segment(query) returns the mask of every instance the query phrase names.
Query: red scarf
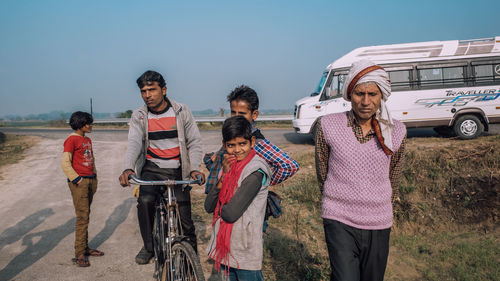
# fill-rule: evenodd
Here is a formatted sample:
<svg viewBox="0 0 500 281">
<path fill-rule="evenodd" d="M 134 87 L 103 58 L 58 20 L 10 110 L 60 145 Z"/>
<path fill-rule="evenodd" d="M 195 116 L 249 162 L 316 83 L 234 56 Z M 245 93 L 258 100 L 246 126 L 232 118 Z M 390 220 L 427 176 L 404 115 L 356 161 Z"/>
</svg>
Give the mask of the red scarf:
<svg viewBox="0 0 500 281">
<path fill-rule="evenodd" d="M 220 191 L 217 205 L 214 214 L 212 227 L 220 216 L 221 208 L 231 200 L 238 187 L 238 181 L 244 168 L 253 158 L 257 154 L 253 148 L 248 155 L 243 160 L 234 162 L 229 171 L 223 176 L 222 187 Z M 220 271 L 221 263 L 226 264 L 227 273 L 229 273 L 230 240 L 233 226 L 234 223 L 228 223 L 221 219 L 220 220 L 220 225 L 216 240 L 216 248 L 209 253 L 209 257 L 215 260 L 215 267 L 217 271 Z"/>
<path fill-rule="evenodd" d="M 391 156 L 394 154 L 386 145 L 384 141 L 384 137 L 382 135 L 381 129 L 379 123 L 379 121 L 374 117 L 372 117 L 371 123 L 374 130 L 376 134 L 377 139 L 378 139 L 385 154 Z"/>
</svg>

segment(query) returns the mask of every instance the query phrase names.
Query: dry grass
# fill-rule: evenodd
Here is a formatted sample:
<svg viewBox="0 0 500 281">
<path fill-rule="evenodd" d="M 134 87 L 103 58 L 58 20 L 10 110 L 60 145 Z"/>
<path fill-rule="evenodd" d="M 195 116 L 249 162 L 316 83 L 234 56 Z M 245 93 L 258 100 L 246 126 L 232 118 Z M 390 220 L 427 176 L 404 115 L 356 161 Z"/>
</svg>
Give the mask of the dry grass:
<svg viewBox="0 0 500 281">
<path fill-rule="evenodd" d="M 313 146 L 304 146 L 308 148 L 297 153 L 290 152 L 296 161 L 300 164 L 301 168 L 295 176 L 282 184 L 272 187 L 272 190 L 279 194 L 282 198 L 283 215 L 279 219 L 270 218 L 269 227 L 264 239 L 265 256 L 264 261 L 264 272 L 265 280 L 324 280 L 329 266 L 321 218 L 321 197 L 316 178 L 314 165 Z"/>
<path fill-rule="evenodd" d="M 406 164 L 400 188 L 402 202 L 395 210 L 396 221 L 400 229 L 407 230 L 416 230 L 415 225 L 433 226 L 447 230 L 455 226 L 461 227 L 465 224 L 479 225 L 487 229 L 492 228 L 499 219 L 500 211 L 499 193 L 500 171 L 500 136 L 489 136 L 467 141 L 444 139 L 413 139 L 408 141 L 408 150 Z M 450 220 L 442 220 L 443 216 Z"/>
<path fill-rule="evenodd" d="M 387 271 L 386 280 L 500 280 L 500 232 L 497 227 L 499 219 L 500 149 L 500 136 L 490 136 L 468 141 L 452 139 L 432 138 L 408 139 L 408 154 L 400 190 L 402 202 L 395 207 L 395 218 L 391 240 L 391 249 Z M 324 236 L 321 215 L 321 199 L 314 168 L 314 147 L 306 146 L 299 151 L 291 153 L 301 166 L 299 173 L 285 183 L 272 188 L 276 192 L 283 197 L 283 216 L 277 219 L 271 219 L 269 228 L 264 240 L 265 253 L 264 264 L 264 275 L 266 280 L 329 280 L 329 263 Z"/>
<path fill-rule="evenodd" d="M 23 136 L 8 134 L 4 134 L 0 132 L 0 166 L 15 163 L 24 158 L 23 152 L 28 148 L 32 146 L 38 142 L 39 138 L 31 136 Z"/>
<path fill-rule="evenodd" d="M 435 138 L 409 140 L 407 158 L 404 174 L 400 187 L 401 203 L 395 207 L 395 223 L 391 240 L 392 246 L 386 280 L 500 280 L 500 247 L 498 223 L 500 214 L 500 136 L 488 136 L 469 141 Z"/>
</svg>

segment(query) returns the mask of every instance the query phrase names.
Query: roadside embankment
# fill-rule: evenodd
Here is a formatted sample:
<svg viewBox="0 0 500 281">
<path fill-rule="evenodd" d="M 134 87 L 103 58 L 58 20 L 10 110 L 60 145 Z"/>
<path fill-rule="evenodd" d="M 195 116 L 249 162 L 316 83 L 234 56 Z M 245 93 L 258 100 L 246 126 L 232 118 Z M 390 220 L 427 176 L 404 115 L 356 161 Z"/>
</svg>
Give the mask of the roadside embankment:
<svg viewBox="0 0 500 281">
<path fill-rule="evenodd" d="M 39 141 L 39 137 L 27 136 L 22 136 L 9 134 L 5 134 L 2 132 L 0 132 L 0 166 L 14 163 L 18 161 L 24 157 L 23 152 L 28 148 L 35 144 Z"/>
<path fill-rule="evenodd" d="M 400 187 L 401 201 L 395 205 L 395 214 L 391 237 L 391 248 L 385 280 L 500 280 L 500 233 L 498 226 L 500 211 L 500 136 L 485 136 L 474 140 L 464 141 L 456 139 L 436 138 L 408 138 L 406 162 Z M 270 219 L 270 226 L 264 240 L 265 250 L 264 272 L 267 280 L 329 280 L 329 264 L 321 218 L 321 197 L 316 179 L 314 165 L 314 148 L 310 146 L 297 147 L 290 148 L 293 156 L 301 165 L 301 169 L 297 175 L 285 183 L 271 188 L 283 198 L 283 216 L 277 219 Z"/>
</svg>

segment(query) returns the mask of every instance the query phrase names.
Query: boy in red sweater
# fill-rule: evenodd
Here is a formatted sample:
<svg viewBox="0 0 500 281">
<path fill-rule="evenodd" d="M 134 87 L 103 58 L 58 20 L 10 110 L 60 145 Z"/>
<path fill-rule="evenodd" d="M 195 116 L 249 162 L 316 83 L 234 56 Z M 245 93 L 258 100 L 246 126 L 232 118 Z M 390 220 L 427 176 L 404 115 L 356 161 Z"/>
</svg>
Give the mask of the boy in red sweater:
<svg viewBox="0 0 500 281">
<path fill-rule="evenodd" d="M 70 126 L 75 131 L 65 140 L 61 166 L 68 180 L 68 185 L 72 195 L 76 215 L 75 234 L 75 257 L 72 261 L 80 267 L 86 267 L 90 266 L 87 256 L 101 256 L 105 254 L 98 250 L 88 248 L 88 230 L 90 207 L 92 200 L 97 188 L 97 178 L 91 139 L 85 136 L 86 133 L 91 133 L 92 129 L 93 118 L 89 113 L 78 111 L 72 114 L 70 118 Z"/>
</svg>

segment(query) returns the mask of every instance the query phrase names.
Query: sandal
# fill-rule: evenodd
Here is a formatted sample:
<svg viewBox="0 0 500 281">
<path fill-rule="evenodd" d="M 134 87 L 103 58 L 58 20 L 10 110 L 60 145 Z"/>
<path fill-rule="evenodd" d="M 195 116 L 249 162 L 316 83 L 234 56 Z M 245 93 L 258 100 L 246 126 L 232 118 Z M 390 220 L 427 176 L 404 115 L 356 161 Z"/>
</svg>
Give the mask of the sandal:
<svg viewBox="0 0 500 281">
<path fill-rule="evenodd" d="M 86 256 L 103 256 L 104 254 L 105 253 L 96 249 L 87 248 L 86 252 L 85 253 Z"/>
<path fill-rule="evenodd" d="M 75 258 L 72 259 L 73 263 L 74 263 L 80 267 L 89 267 L 90 265 L 90 264 L 87 257 L 83 254 L 82 253 L 79 257 Z"/>
</svg>

